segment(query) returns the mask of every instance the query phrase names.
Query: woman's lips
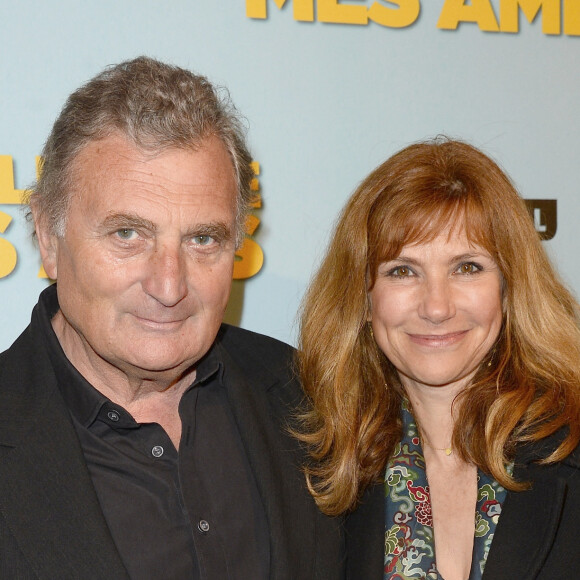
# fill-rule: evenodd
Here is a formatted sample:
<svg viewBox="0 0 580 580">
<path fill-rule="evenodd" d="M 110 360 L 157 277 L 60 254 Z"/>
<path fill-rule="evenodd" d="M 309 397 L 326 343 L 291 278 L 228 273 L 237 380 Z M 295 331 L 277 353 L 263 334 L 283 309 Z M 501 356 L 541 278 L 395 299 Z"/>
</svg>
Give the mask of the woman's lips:
<svg viewBox="0 0 580 580">
<path fill-rule="evenodd" d="M 434 348 L 440 348 L 453 345 L 460 341 L 464 338 L 468 331 L 464 330 L 445 334 L 416 334 L 408 333 L 410 340 L 417 345 Z"/>
</svg>

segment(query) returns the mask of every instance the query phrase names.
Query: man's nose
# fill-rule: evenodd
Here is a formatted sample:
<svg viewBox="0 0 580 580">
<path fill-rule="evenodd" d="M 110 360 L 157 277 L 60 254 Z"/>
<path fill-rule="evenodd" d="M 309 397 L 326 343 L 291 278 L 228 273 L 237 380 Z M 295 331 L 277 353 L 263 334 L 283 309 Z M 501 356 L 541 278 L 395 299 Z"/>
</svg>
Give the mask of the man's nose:
<svg viewBox="0 0 580 580">
<path fill-rule="evenodd" d="M 170 307 L 176 305 L 186 296 L 187 292 L 186 267 L 182 253 L 181 247 L 173 247 L 169 245 L 164 245 L 156 248 L 150 258 L 146 268 L 146 272 L 143 282 L 143 287 L 146 293 L 165 306 Z"/>
<path fill-rule="evenodd" d="M 452 288 L 448 279 L 438 279 L 436 280 L 430 280 L 425 282 L 419 308 L 419 314 L 422 318 L 435 324 L 439 324 L 451 318 L 455 315 L 456 311 Z"/>
</svg>

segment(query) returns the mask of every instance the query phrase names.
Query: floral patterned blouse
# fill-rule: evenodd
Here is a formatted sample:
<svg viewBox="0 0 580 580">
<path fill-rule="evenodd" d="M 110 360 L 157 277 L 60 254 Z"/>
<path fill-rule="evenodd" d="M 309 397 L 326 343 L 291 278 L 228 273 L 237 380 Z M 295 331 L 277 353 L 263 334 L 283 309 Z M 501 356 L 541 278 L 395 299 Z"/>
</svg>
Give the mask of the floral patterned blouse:
<svg viewBox="0 0 580 580">
<path fill-rule="evenodd" d="M 425 467 L 425 462 L 415 421 L 405 404 L 403 408 L 403 440 L 396 448 L 393 456 L 388 463 L 385 477 L 386 513 L 384 580 L 424 579 L 429 580 L 444 580 L 436 570 L 432 513 Z M 474 531 L 474 546 L 471 570 L 469 580 L 481 580 L 487 557 L 506 494 L 506 490 L 484 473 L 478 470 L 478 487 Z"/>
</svg>

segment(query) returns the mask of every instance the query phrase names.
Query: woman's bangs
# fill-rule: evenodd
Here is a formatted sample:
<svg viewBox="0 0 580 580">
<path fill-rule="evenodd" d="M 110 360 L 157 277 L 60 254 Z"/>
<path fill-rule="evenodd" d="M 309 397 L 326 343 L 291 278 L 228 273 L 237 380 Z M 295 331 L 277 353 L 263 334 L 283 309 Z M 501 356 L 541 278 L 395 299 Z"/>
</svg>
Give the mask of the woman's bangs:
<svg viewBox="0 0 580 580">
<path fill-rule="evenodd" d="M 493 255 L 495 251 L 490 221 L 481 204 L 469 197 L 458 199 L 446 200 L 435 207 L 431 204 L 419 204 L 399 210 L 396 215 L 386 216 L 379 224 L 377 219 L 373 219 L 376 228 L 369 227 L 369 267 L 375 272 L 381 263 L 397 258 L 405 245 L 429 243 L 442 233 L 447 231 L 449 237 L 465 232 L 470 244 L 481 247 Z"/>
</svg>

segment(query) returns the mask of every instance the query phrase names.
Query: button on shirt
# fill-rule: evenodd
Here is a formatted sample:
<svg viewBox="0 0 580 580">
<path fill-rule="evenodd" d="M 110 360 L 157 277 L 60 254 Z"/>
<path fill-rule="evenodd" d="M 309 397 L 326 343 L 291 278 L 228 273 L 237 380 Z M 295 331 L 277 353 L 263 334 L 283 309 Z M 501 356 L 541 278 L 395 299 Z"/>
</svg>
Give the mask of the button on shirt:
<svg viewBox="0 0 580 580">
<path fill-rule="evenodd" d="M 269 536 L 266 516 L 228 400 L 223 364 L 215 348 L 198 364 L 196 382 L 183 394 L 179 407 L 182 424 L 182 434 L 178 453 L 163 427 L 156 423 L 138 424 L 127 411 L 98 392 L 81 376 L 64 355 L 50 322 L 58 308 L 55 288 L 49 288 L 42 294 L 36 323 L 42 328 L 62 394 L 70 411 L 104 515 L 116 545 L 132 579 L 268 579 L 269 561 Z"/>
</svg>

